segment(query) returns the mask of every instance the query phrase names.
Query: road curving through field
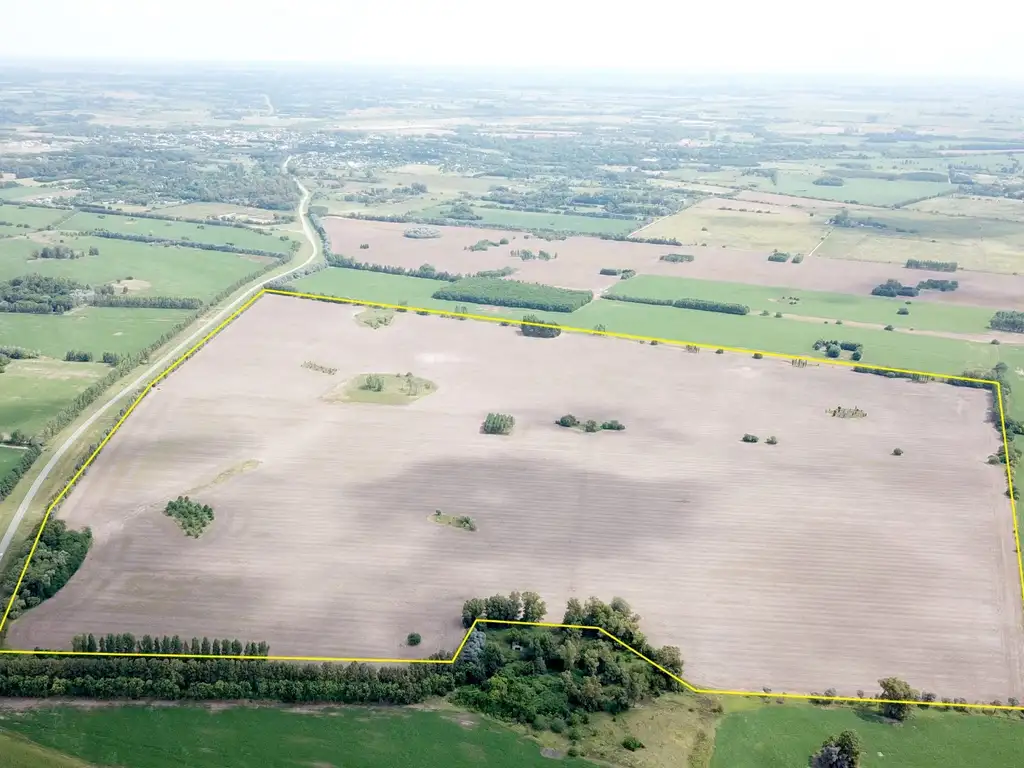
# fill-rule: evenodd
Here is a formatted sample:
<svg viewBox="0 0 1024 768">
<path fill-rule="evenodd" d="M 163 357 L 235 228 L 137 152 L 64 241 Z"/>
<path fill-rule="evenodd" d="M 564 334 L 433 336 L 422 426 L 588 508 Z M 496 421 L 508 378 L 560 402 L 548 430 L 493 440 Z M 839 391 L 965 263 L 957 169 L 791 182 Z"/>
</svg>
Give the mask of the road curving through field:
<svg viewBox="0 0 1024 768">
<path fill-rule="evenodd" d="M 317 257 L 319 250 L 318 241 L 308 219 L 308 209 L 312 194 L 296 177 L 292 177 L 301 192 L 301 198 L 297 211 L 304 235 L 312 247 L 309 257 L 302 263 L 287 270 L 257 282 L 207 320 L 203 322 L 187 337 L 183 339 L 154 362 L 134 381 L 112 397 L 82 423 L 54 452 L 32 483 L 27 494 L 18 507 L 0 542 L 0 559 L 1 563 L 31 505 L 43 484 L 57 465 L 61 458 L 101 416 L 115 404 L 136 391 L 170 364 L 178 355 L 220 323 L 236 309 L 269 283 L 295 273 L 311 264 Z M 287 167 L 293 156 L 289 155 L 281 165 L 281 173 L 287 173 Z"/>
</svg>

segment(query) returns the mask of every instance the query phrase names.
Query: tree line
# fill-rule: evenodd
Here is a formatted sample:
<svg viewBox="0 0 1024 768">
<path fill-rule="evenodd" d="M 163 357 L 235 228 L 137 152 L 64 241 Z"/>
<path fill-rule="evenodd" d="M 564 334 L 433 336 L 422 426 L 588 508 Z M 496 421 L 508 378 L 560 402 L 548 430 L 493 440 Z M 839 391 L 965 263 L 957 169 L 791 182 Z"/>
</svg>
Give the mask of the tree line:
<svg viewBox="0 0 1024 768">
<path fill-rule="evenodd" d="M 905 264 L 905 268 L 937 271 L 950 272 L 956 272 L 959 264 L 955 261 L 946 262 L 942 261 L 913 259 L 908 259 Z"/>
<path fill-rule="evenodd" d="M 205 636 L 201 639 L 194 637 L 189 641 L 178 635 L 143 635 L 140 639 L 129 633 L 101 635 L 97 638 L 93 633 L 75 635 L 72 641 L 72 650 L 77 652 L 94 653 L 151 654 L 188 654 L 210 656 L 260 656 L 265 657 L 269 655 L 269 647 L 267 643 L 250 641 L 243 644 L 239 639 L 211 639 Z"/>
<path fill-rule="evenodd" d="M 130 218 L 138 218 L 198 224 L 200 225 L 226 227 L 242 229 L 258 232 L 263 232 L 263 230 L 243 222 L 227 219 L 172 216 L 142 211 L 144 212 L 132 212 Z M 125 216 L 122 212 L 108 207 L 93 205 L 76 205 L 69 208 L 99 215 Z M 273 217 L 276 222 L 290 222 L 295 220 L 294 215 L 274 212 Z"/>
<path fill-rule="evenodd" d="M 41 454 L 41 447 L 37 445 L 30 445 L 27 449 L 23 451 L 20 461 L 0 477 L 0 501 L 3 501 L 14 489 L 18 482 L 28 471 Z"/>
<path fill-rule="evenodd" d="M 102 295 L 96 294 L 89 303 L 97 307 L 110 307 L 148 309 L 189 309 L 193 310 L 202 308 L 204 304 L 202 300 L 194 297 L 144 296 L 118 295 Z"/>
<path fill-rule="evenodd" d="M 736 303 L 720 302 L 693 298 L 669 299 L 660 299 L 643 297 L 606 294 L 602 298 L 612 300 L 661 306 L 670 306 L 678 308 L 725 313 L 739 315 L 745 315 L 749 313 L 749 306 Z"/>
<path fill-rule="evenodd" d="M 191 240 L 162 238 L 156 236 L 133 233 L 125 233 L 115 232 L 104 229 L 96 229 L 85 233 L 90 236 L 138 242 L 190 248 L 213 251 L 262 256 L 279 260 L 290 257 L 290 253 L 260 249 L 248 248 L 225 244 L 214 244 Z"/>
<path fill-rule="evenodd" d="M 482 304 L 569 313 L 579 309 L 593 299 L 593 291 L 576 290 L 520 281 L 481 277 L 469 277 L 456 281 L 452 285 L 440 288 L 431 297 L 435 299 L 472 302 Z"/>
<path fill-rule="evenodd" d="M 533 314 L 529 314 L 524 316 L 520 325 L 520 329 L 523 335 L 528 337 L 545 338 L 553 338 L 558 337 L 561 333 L 561 328 L 556 324 L 546 323 L 538 316 Z"/>
</svg>

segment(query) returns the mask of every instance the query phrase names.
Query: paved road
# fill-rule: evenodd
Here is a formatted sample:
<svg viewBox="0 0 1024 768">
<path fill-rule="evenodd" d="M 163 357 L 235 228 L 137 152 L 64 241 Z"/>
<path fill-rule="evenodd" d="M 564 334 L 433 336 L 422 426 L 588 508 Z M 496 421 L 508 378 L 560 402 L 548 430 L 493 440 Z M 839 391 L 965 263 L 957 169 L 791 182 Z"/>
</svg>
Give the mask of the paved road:
<svg viewBox="0 0 1024 768">
<path fill-rule="evenodd" d="M 74 433 L 61 444 L 32 483 L 27 494 L 20 504 L 0 543 L 0 559 L 1 561 L 39 490 L 66 451 L 90 428 L 93 423 L 118 402 L 133 393 L 163 370 L 197 339 L 203 337 L 241 304 L 248 300 L 268 283 L 294 273 L 310 264 L 316 257 L 319 249 L 317 239 L 307 217 L 311 193 L 298 179 L 292 177 L 302 194 L 298 212 L 304 234 L 312 247 L 312 253 L 303 263 L 286 271 L 258 282 L 216 314 L 200 324 L 194 331 L 147 368 L 136 380 L 113 396 L 77 428 Z M 282 165 L 282 172 L 286 172 L 287 165 L 293 157 L 289 156 Z"/>
</svg>

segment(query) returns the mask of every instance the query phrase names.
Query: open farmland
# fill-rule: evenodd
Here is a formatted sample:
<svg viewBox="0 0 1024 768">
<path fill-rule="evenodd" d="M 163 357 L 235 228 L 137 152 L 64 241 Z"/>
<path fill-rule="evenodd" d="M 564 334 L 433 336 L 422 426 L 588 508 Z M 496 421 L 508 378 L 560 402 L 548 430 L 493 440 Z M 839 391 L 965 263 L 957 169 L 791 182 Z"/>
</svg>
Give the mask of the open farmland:
<svg viewBox="0 0 1024 768">
<path fill-rule="evenodd" d="M 769 251 L 726 248 L 665 246 L 579 237 L 548 241 L 524 233 L 473 228 L 437 227 L 441 238 L 415 239 L 402 236 L 410 225 L 329 217 L 323 220 L 334 252 L 359 261 L 417 269 L 426 262 L 441 270 L 466 274 L 509 267 L 516 269 L 512 279 L 598 292 L 619 284 L 619 277 L 599 275 L 601 268 L 632 269 L 641 274 L 666 275 L 868 296 L 874 287 L 892 277 L 908 283 L 932 277 L 949 278 L 949 274 L 904 269 L 905 258 L 936 258 L 931 252 L 907 251 L 899 264 L 817 257 L 829 247 L 835 256 L 845 253 L 840 245 L 833 246 L 831 241 L 841 233 L 859 238 L 874 237 L 887 242 L 896 238 L 860 234 L 861 230 L 833 230 L 818 252 L 799 264 L 767 262 Z M 952 293 L 924 292 L 915 301 L 973 305 L 1001 309 L 1017 306 L 1024 291 L 1024 277 L 960 271 L 956 275 L 960 287 Z M 510 254 L 524 249 L 545 250 L 558 257 L 548 261 L 537 259 L 525 261 Z M 659 259 L 669 253 L 693 254 L 696 260 L 689 263 L 668 263 Z M 483 239 L 497 244 L 504 237 L 510 242 L 480 251 L 466 250 Z"/>
<path fill-rule="evenodd" d="M 653 642 L 680 645 L 690 679 L 714 687 L 806 691 L 832 686 L 849 695 L 892 673 L 942 695 L 990 698 L 1021 695 L 1020 593 L 1002 470 L 984 463 L 996 446 L 983 391 L 889 380 L 827 367 L 794 368 L 782 363 L 573 335 L 547 340 L 522 337 L 513 327 L 402 314 L 375 332 L 354 321 L 360 309 L 267 295 L 144 400 L 59 511 L 71 527 L 92 526 L 95 541 L 82 569 L 62 591 L 12 624 L 7 640 L 12 647 L 66 647 L 77 632 L 259 637 L 277 654 L 348 656 L 421 656 L 460 641 L 459 608 L 466 598 L 516 589 L 542 592 L 556 620 L 568 596 L 621 595 L 637 609 Z M 438 385 L 434 393 L 401 407 L 331 401 L 330 392 L 362 373 L 407 371 Z M 182 493 L 216 509 L 216 519 L 199 540 L 185 537 L 161 508 Z M 566 412 L 624 422 L 626 432 L 589 435 L 551 423 Z M 480 435 L 480 421 L 490 411 L 514 414 L 517 426 L 510 437 Z M 475 519 L 476 532 L 431 523 L 435 509 Z M 839 404 L 863 408 L 867 419 L 836 419 L 824 411 Z M 744 433 L 779 436 L 779 445 L 742 443 Z M 302 366 L 308 359 L 337 370 L 329 376 Z M 423 635 L 420 649 L 402 646 L 411 630 Z"/>
</svg>

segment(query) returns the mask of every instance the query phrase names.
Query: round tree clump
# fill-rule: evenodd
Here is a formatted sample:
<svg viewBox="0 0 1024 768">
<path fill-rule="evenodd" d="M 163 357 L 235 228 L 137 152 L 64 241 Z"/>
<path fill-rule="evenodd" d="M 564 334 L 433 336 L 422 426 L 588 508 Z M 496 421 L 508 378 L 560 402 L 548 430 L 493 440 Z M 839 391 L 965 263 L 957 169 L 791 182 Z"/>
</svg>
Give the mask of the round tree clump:
<svg viewBox="0 0 1024 768">
<path fill-rule="evenodd" d="M 409 633 L 406 640 L 408 646 L 418 646 L 421 642 L 421 638 L 420 634 L 416 633 Z"/>
</svg>

